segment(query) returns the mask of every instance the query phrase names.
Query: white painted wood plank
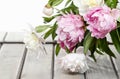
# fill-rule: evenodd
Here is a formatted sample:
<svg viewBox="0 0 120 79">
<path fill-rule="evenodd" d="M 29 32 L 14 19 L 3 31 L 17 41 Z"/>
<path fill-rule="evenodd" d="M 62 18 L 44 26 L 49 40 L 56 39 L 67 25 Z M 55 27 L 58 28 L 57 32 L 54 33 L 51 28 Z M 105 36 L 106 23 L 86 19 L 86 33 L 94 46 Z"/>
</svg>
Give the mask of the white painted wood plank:
<svg viewBox="0 0 120 79">
<path fill-rule="evenodd" d="M 21 79 L 51 79 L 51 68 L 52 54 L 52 45 L 45 45 L 45 47 L 47 51 L 48 54 L 46 55 L 42 53 L 44 52 L 40 51 L 40 53 L 41 53 L 39 57 L 39 59 L 37 59 L 37 57 L 38 53 L 36 52 L 32 52 L 28 51 L 25 62 L 23 70 L 21 77 Z"/>
<path fill-rule="evenodd" d="M 24 37 L 24 33 L 22 32 L 8 32 L 6 38 L 5 37 L 5 42 L 23 42 Z"/>
<path fill-rule="evenodd" d="M 0 79 L 16 79 L 19 67 L 21 60 L 22 57 L 24 52 L 25 46 L 22 44 L 4 44 L 1 49 L 0 52 Z"/>
<path fill-rule="evenodd" d="M 0 32 L 0 42 L 3 42 L 6 32 Z"/>
<path fill-rule="evenodd" d="M 111 58 L 113 59 L 113 62 L 117 72 L 117 75 L 120 79 L 120 53 L 118 53 L 114 46 L 111 46 L 111 48 L 115 54 L 116 56 L 116 60 L 115 58 Z"/>
<path fill-rule="evenodd" d="M 55 63 L 55 68 L 54 75 L 55 73 L 54 78 L 55 79 L 84 79 L 84 74 L 79 74 L 81 73 L 76 74 L 68 73 L 64 71 L 60 68 L 60 64 L 57 62 L 57 58 L 58 59 L 66 55 L 66 52 L 63 50 L 62 49 L 57 57 L 56 56 Z"/>
<path fill-rule="evenodd" d="M 23 41 L 25 34 L 24 32 L 8 32 L 8 33 L 5 39 L 5 42 L 23 42 Z M 44 41 L 48 42 L 52 42 L 52 36 L 51 35 Z M 0 42 L 3 38 L 3 36 L 0 38 Z M 4 34 L 0 34 L 2 35 Z M 39 34 L 38 33 L 38 35 L 39 35 Z"/>
<path fill-rule="evenodd" d="M 110 60 L 109 56 L 106 55 L 102 56 L 104 55 L 100 56 L 102 55 L 97 55 L 97 62 L 89 61 L 88 62 L 90 69 L 87 71 L 86 76 L 87 79 L 117 79 L 116 75 Z"/>
</svg>

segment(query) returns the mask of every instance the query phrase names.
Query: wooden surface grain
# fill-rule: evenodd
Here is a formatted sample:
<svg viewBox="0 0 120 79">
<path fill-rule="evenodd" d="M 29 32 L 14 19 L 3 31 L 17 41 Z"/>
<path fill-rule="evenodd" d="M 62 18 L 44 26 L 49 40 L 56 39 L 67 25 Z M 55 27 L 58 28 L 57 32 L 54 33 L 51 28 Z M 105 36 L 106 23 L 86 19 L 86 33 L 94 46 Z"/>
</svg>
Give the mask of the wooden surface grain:
<svg viewBox="0 0 120 79">
<path fill-rule="evenodd" d="M 6 35 L 6 32 L 0 32 L 0 42 L 3 42 Z"/>
<path fill-rule="evenodd" d="M 92 61 L 88 57 L 88 64 L 90 68 L 88 71 L 83 74 L 79 73 L 80 74 L 72 74 L 65 72 L 64 71 L 60 69 L 60 65 L 56 62 L 59 62 L 56 60 L 66 55 L 65 51 L 61 50 L 59 55 L 56 58 L 55 54 L 54 49 L 55 46 L 52 44 L 45 44 L 45 47 L 48 53 L 47 55 L 43 54 L 43 51 L 40 50 L 39 53 L 40 51 L 39 59 L 37 59 L 38 53 L 36 52 L 31 52 L 31 51 L 26 49 L 24 44 L 23 43 L 24 33 L 20 33 L 10 32 L 6 34 L 6 32 L 0 32 L 0 79 L 120 79 L 120 55 L 115 49 L 112 45 L 111 48 L 114 53 L 115 53 L 117 58 L 116 59 L 112 58 L 107 55 L 102 56 L 96 55 L 97 57 L 97 61 L 96 63 Z M 51 41 L 51 37 L 46 40 Z M 109 36 L 107 40 L 111 41 Z"/>
<path fill-rule="evenodd" d="M 109 56 L 105 55 L 101 55 L 103 56 L 99 55 L 97 59 L 97 62 L 94 62 L 89 60 L 88 63 L 89 67 L 90 67 L 86 74 L 86 78 L 89 79 L 117 79 L 116 75 L 114 70 L 110 59 Z"/>
<path fill-rule="evenodd" d="M 52 47 L 49 45 L 45 45 L 45 47 L 47 50 L 47 54 L 43 53 L 43 51 L 39 51 L 40 53 L 39 58 L 37 58 L 38 54 L 38 52 L 34 52 L 28 51 L 27 54 L 23 70 L 21 77 L 21 79 L 51 79 L 51 64 L 52 60 L 51 62 L 52 58 Z"/>
<path fill-rule="evenodd" d="M 25 46 L 22 44 L 5 44 L 1 47 L 0 54 L 0 79 L 16 79 L 17 77 L 19 67 L 21 60 L 22 57 L 25 49 Z"/>
<path fill-rule="evenodd" d="M 115 70 L 117 78 L 118 79 L 120 79 L 120 55 L 117 51 L 114 46 L 111 46 L 112 51 L 115 53 L 116 57 L 117 58 L 112 58 L 112 60 Z"/>
<path fill-rule="evenodd" d="M 5 42 L 23 42 L 24 37 L 24 33 L 22 32 L 8 32 L 6 38 L 5 37 Z"/>
</svg>

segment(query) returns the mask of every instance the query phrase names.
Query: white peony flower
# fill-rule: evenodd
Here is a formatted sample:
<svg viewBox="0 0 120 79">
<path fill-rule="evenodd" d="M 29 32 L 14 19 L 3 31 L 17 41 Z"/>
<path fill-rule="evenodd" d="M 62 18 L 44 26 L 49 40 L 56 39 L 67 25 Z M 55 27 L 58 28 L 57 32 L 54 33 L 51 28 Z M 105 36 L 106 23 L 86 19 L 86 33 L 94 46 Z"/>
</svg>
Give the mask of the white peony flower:
<svg viewBox="0 0 120 79">
<path fill-rule="evenodd" d="M 40 44 L 39 39 L 34 33 L 29 33 L 27 34 L 26 34 L 24 38 L 24 42 L 27 48 L 33 50 L 35 50 L 39 48 L 40 45 L 39 42 Z"/>
<path fill-rule="evenodd" d="M 44 50 L 42 51 L 46 53 L 46 51 L 43 45 L 44 42 L 45 44 L 45 40 L 43 38 L 39 37 L 38 36 L 33 28 L 29 29 L 28 29 L 25 34 L 24 40 L 23 41 L 25 44 L 26 48 L 30 49 L 28 50 L 39 52 L 40 50 Z"/>
<path fill-rule="evenodd" d="M 47 5 L 43 8 L 43 13 L 48 16 L 51 16 L 53 13 L 53 8 L 51 6 Z"/>
<path fill-rule="evenodd" d="M 70 72 L 77 73 L 75 72 L 83 73 L 89 69 L 88 65 L 87 64 L 86 56 L 82 53 L 71 53 L 69 54 L 68 54 L 60 59 L 59 61 L 62 69 L 68 72 Z M 80 52 L 80 51 L 79 50 L 79 52 Z"/>
<path fill-rule="evenodd" d="M 73 0 L 73 2 L 79 9 L 80 14 L 83 15 L 91 8 L 98 6 L 100 6 L 104 5 L 104 0 Z"/>
</svg>

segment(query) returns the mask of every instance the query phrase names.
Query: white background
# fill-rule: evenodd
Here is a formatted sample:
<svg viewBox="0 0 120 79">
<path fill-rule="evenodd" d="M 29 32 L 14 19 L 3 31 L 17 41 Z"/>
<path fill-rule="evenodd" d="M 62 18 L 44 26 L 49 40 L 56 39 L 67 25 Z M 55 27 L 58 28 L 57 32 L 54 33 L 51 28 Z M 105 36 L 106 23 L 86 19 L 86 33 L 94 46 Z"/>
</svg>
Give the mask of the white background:
<svg viewBox="0 0 120 79">
<path fill-rule="evenodd" d="M 47 0 L 0 0 L 0 31 L 22 31 L 24 29 L 28 28 L 29 25 L 27 24 L 30 24 L 35 27 L 35 26 L 39 25 L 43 23 L 43 19 L 42 18 L 43 14 L 42 11 L 44 6 L 47 2 Z"/>
</svg>

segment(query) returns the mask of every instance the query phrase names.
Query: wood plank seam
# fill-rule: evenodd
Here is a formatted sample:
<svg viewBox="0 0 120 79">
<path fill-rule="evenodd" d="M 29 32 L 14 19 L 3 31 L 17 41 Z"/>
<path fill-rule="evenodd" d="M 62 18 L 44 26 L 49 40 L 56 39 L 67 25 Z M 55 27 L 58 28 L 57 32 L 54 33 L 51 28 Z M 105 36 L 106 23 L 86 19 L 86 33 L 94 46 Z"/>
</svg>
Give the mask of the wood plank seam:
<svg viewBox="0 0 120 79">
<path fill-rule="evenodd" d="M 4 42 L 6 37 L 8 33 L 6 31 L 4 38 L 3 37 L 3 42 Z"/>
<path fill-rule="evenodd" d="M 20 63 L 20 64 L 17 75 L 16 79 L 21 79 L 21 76 L 24 65 L 27 53 L 27 48 L 25 48 L 24 53 L 22 57 L 22 59 Z"/>
<path fill-rule="evenodd" d="M 111 57 L 110 56 L 111 63 L 116 75 L 117 79 L 120 79 L 118 72 L 118 69 L 116 64 L 113 58 Z"/>
<path fill-rule="evenodd" d="M 51 73 L 51 79 L 54 79 L 54 68 L 55 62 L 54 64 L 55 60 L 54 61 L 55 57 L 55 44 L 51 44 L 53 45 L 52 50 L 52 58 L 51 67 L 51 71 L 52 75 Z"/>
<path fill-rule="evenodd" d="M 7 35 L 7 31 L 4 36 L 2 41 L 0 42 L 1 46 L 4 42 Z"/>
<path fill-rule="evenodd" d="M 0 42 L 0 43 L 9 44 L 25 44 L 22 42 L 7 42 L 3 41 L 5 42 Z"/>
<path fill-rule="evenodd" d="M 87 79 L 86 75 L 87 73 L 86 71 L 84 74 L 84 79 Z"/>
<path fill-rule="evenodd" d="M 24 44 L 24 42 L 12 42 L 2 41 L 4 42 L 0 42 L 0 43 L 9 44 L 16 44 L 14 43 L 20 44 Z M 48 41 L 44 44 L 56 44 L 56 42 Z"/>
</svg>

